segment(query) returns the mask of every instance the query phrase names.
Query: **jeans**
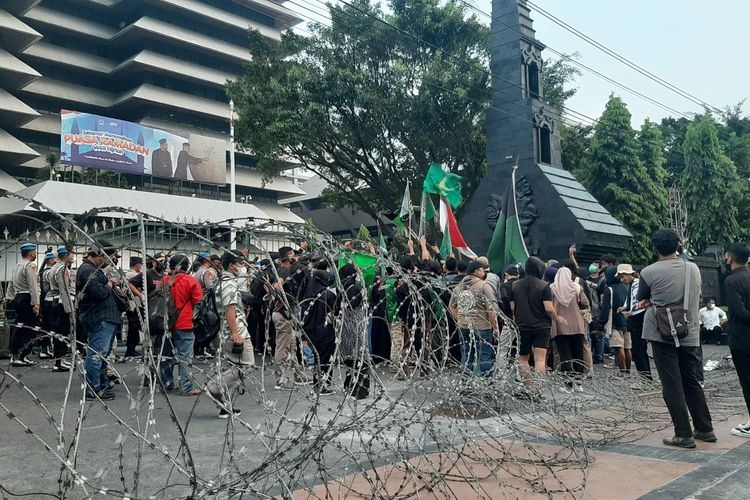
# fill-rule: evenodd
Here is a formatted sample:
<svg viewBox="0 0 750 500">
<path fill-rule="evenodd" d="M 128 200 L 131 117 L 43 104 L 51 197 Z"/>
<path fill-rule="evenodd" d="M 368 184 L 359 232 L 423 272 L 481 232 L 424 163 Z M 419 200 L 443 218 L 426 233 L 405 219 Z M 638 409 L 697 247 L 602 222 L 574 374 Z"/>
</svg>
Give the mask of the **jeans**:
<svg viewBox="0 0 750 500">
<path fill-rule="evenodd" d="M 593 334 L 590 334 L 590 340 L 592 355 L 592 362 L 595 364 L 602 364 L 604 361 L 604 356 L 605 340 L 604 336 L 597 336 Z"/>
<path fill-rule="evenodd" d="M 193 389 L 193 384 L 191 378 L 191 371 L 195 338 L 194 334 L 192 330 L 176 330 L 172 333 L 171 338 L 165 338 L 160 366 L 161 377 L 164 385 L 168 389 L 174 386 L 174 365 L 178 365 L 179 377 L 179 388 L 181 393 L 185 394 L 190 393 Z M 175 349 L 177 352 L 175 357 Z"/>
<path fill-rule="evenodd" d="M 92 391 L 99 392 L 107 387 L 109 381 L 107 375 L 107 364 L 106 359 L 112 348 L 114 337 L 118 329 L 118 324 L 105 321 L 100 323 L 93 329 L 88 332 L 88 339 L 85 364 L 86 374 L 86 380 Z"/>
<path fill-rule="evenodd" d="M 464 372 L 468 373 L 489 374 L 492 370 L 494 361 L 493 358 L 494 353 L 493 342 L 493 333 L 492 329 L 473 331 L 461 329 L 461 361 Z"/>
<path fill-rule="evenodd" d="M 686 438 L 693 437 L 693 431 L 691 426 L 690 417 L 692 417 L 694 427 L 697 432 L 705 433 L 713 430 L 711 418 L 706 402 L 703 390 L 699 383 L 697 372 L 702 369 L 699 348 L 683 346 L 678 347 L 662 342 L 652 342 L 655 363 L 662 385 L 663 398 L 667 406 L 674 425 L 675 436 Z"/>
</svg>

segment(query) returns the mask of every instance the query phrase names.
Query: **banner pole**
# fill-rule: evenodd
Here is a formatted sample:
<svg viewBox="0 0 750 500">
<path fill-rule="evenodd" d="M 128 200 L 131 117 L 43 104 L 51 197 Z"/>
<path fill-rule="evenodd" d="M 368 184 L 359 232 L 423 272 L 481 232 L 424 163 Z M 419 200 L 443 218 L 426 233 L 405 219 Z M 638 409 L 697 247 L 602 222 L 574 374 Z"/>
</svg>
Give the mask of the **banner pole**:
<svg viewBox="0 0 750 500">
<path fill-rule="evenodd" d="M 234 133 L 234 103 L 231 99 L 229 103 L 230 113 L 230 202 L 234 205 L 236 202 L 236 190 L 235 167 L 235 156 Z M 236 231 L 232 228 L 230 232 L 230 248 L 235 251 L 236 248 Z M 236 211 L 236 207 L 232 208 Z"/>
</svg>

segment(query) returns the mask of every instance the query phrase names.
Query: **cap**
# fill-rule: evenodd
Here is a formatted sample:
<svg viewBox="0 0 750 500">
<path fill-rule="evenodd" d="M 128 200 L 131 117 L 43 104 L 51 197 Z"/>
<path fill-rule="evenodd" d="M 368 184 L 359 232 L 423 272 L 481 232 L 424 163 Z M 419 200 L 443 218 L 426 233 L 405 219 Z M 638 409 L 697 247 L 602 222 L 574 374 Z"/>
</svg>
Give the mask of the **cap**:
<svg viewBox="0 0 750 500">
<path fill-rule="evenodd" d="M 636 273 L 631 264 L 619 264 L 617 267 L 617 276 L 620 277 L 626 275 L 635 275 Z"/>
<path fill-rule="evenodd" d="M 167 143 L 167 139 L 165 138 L 163 138 L 159 140 L 159 144 L 163 144 Z"/>
<path fill-rule="evenodd" d="M 478 269 L 486 269 L 489 267 L 485 265 L 478 259 L 470 262 L 467 267 L 466 274 L 471 274 L 475 273 Z"/>
<path fill-rule="evenodd" d="M 560 263 L 558 260 L 554 259 L 549 259 L 547 262 L 547 267 L 558 268 L 560 267 Z"/>
<path fill-rule="evenodd" d="M 485 268 L 485 269 L 489 269 L 490 265 L 487 257 L 485 256 L 481 256 L 476 259 L 476 260 L 482 264 Z"/>
<path fill-rule="evenodd" d="M 165 262 L 167 257 L 167 256 L 165 252 L 158 252 L 153 256 L 153 260 L 161 262 Z"/>
<path fill-rule="evenodd" d="M 68 247 L 64 246 L 60 246 L 57 250 L 57 256 L 60 257 L 73 253 Z"/>
<path fill-rule="evenodd" d="M 37 245 L 33 243 L 28 242 L 21 245 L 20 250 L 23 252 L 27 251 L 36 250 L 37 249 Z"/>
<path fill-rule="evenodd" d="M 507 266 L 504 270 L 504 274 L 507 274 L 511 276 L 518 276 L 520 275 L 519 266 L 516 264 L 512 264 Z"/>
<path fill-rule="evenodd" d="M 45 253 L 44 260 L 48 260 L 53 259 L 55 258 L 55 254 L 51 252 Z"/>
<path fill-rule="evenodd" d="M 182 145 L 183 147 L 187 146 L 188 148 L 190 145 L 190 143 L 188 142 L 184 142 Z"/>
</svg>

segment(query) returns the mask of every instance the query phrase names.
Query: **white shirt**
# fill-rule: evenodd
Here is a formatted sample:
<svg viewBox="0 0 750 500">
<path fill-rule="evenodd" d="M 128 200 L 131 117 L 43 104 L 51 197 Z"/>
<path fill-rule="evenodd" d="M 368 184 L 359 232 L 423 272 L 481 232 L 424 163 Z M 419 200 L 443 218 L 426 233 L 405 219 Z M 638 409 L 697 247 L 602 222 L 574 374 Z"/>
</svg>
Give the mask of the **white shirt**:
<svg viewBox="0 0 750 500">
<path fill-rule="evenodd" d="M 718 307 L 714 306 L 714 308 L 710 310 L 706 307 L 704 307 L 699 310 L 699 314 L 700 322 L 706 329 L 710 330 L 718 326 L 720 326 L 721 322 L 726 320 L 727 316 L 725 312 Z"/>
</svg>

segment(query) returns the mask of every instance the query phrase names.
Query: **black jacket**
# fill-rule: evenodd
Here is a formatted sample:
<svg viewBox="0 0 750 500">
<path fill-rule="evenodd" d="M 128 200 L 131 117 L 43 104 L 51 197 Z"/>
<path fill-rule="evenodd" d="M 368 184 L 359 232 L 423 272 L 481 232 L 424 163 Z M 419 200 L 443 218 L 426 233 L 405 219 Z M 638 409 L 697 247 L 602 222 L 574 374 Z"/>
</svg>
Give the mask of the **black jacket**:
<svg viewBox="0 0 750 500">
<path fill-rule="evenodd" d="M 750 354 L 750 272 L 747 268 L 743 267 L 733 271 L 731 275 L 726 279 L 724 284 L 725 290 L 725 297 L 728 305 L 729 337 L 729 342 L 730 348 L 739 350 Z"/>
</svg>

